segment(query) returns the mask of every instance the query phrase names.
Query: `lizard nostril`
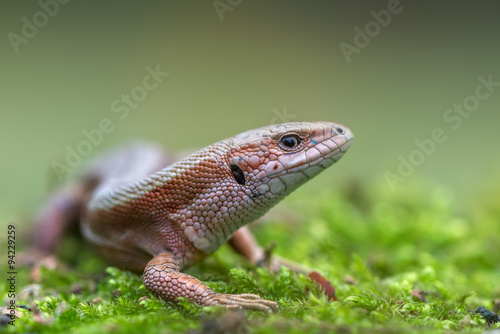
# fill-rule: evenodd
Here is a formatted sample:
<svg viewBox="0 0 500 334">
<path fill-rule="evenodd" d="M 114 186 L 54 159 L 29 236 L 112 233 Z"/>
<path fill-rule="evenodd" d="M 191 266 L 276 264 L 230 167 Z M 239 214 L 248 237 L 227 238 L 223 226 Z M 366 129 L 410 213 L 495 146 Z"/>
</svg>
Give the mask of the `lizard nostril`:
<svg viewBox="0 0 500 334">
<path fill-rule="evenodd" d="M 342 135 L 343 133 L 344 135 L 344 129 L 340 127 L 337 127 L 336 129 L 338 133 Z"/>
</svg>

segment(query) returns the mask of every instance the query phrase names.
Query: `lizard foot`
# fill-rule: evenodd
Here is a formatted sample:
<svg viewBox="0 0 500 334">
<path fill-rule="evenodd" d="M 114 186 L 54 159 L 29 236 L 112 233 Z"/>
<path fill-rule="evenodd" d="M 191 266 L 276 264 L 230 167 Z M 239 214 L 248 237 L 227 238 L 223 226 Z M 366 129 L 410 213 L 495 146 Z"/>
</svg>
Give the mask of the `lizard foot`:
<svg viewBox="0 0 500 334">
<path fill-rule="evenodd" d="M 279 308 L 277 303 L 272 301 L 266 300 L 255 294 L 225 294 L 215 292 L 200 280 L 188 274 L 183 273 L 179 271 L 180 266 L 178 261 L 171 253 L 162 253 L 153 258 L 146 266 L 143 278 L 144 285 L 156 296 L 166 301 L 174 301 L 179 297 L 184 297 L 201 305 L 208 306 L 214 305 L 222 306 L 231 309 L 241 309 L 256 310 L 268 313 Z"/>
<path fill-rule="evenodd" d="M 264 299 L 262 299 L 259 295 L 253 294 L 226 294 L 213 292 L 206 296 L 204 303 L 206 305 L 217 305 L 225 307 L 229 309 L 239 309 L 256 310 L 261 311 L 267 313 L 278 310 L 278 305 L 276 302 Z"/>
</svg>

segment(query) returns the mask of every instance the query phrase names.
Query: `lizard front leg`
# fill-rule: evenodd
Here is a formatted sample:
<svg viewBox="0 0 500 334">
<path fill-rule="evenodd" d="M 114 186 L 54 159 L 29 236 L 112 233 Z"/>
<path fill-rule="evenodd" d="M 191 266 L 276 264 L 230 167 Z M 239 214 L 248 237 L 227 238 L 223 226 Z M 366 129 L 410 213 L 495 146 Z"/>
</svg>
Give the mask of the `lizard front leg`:
<svg viewBox="0 0 500 334">
<path fill-rule="evenodd" d="M 178 297 L 184 297 L 203 306 L 217 305 L 232 309 L 239 308 L 262 311 L 267 313 L 278 308 L 276 302 L 263 299 L 259 296 L 254 294 L 228 294 L 218 293 L 214 291 L 201 281 L 193 276 L 180 272 L 180 265 L 178 260 L 170 253 L 162 253 L 153 258 L 146 266 L 144 271 L 143 280 L 146 287 L 157 297 L 166 301 L 176 301 Z"/>
<path fill-rule="evenodd" d="M 279 271 L 280 267 L 284 266 L 296 273 L 305 274 L 317 283 L 322 289 L 329 300 L 337 301 L 337 299 L 335 295 L 336 291 L 329 280 L 316 271 L 308 268 L 300 264 L 290 260 L 282 258 L 276 255 L 267 254 L 258 244 L 247 226 L 243 226 L 237 231 L 233 235 L 229 242 L 230 246 L 237 252 L 245 257 L 254 264 L 260 266 L 267 266 L 269 270 L 275 273 Z"/>
<path fill-rule="evenodd" d="M 255 265 L 268 267 L 269 270 L 275 273 L 279 271 L 280 267 L 284 266 L 297 273 L 307 274 L 312 270 L 300 264 L 290 260 L 282 258 L 276 255 L 267 254 L 261 246 L 256 241 L 248 226 L 243 226 L 235 232 L 229 241 L 230 246 L 238 253 L 242 255 Z"/>
</svg>

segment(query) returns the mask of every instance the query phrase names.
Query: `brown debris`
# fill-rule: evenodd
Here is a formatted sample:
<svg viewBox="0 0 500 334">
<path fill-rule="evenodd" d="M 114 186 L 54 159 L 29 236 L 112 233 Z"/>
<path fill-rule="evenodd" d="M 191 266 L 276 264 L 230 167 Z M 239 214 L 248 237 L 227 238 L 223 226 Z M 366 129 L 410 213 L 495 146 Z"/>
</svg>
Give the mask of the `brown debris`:
<svg viewBox="0 0 500 334">
<path fill-rule="evenodd" d="M 221 317 L 213 318 L 207 318 L 203 319 L 201 323 L 202 327 L 200 330 L 195 330 L 187 332 L 190 334 L 196 334 L 200 333 L 207 334 L 218 334 L 235 333 L 244 334 L 249 333 L 249 323 L 246 317 L 244 312 L 241 310 L 230 312 L 225 312 Z"/>
<path fill-rule="evenodd" d="M 37 306 L 33 308 L 33 319 L 36 323 L 43 324 L 48 324 L 52 323 L 53 319 L 54 318 L 49 318 L 44 315 Z"/>
<path fill-rule="evenodd" d="M 31 280 L 34 282 L 39 282 L 41 278 L 41 267 L 45 267 L 50 270 L 54 270 L 58 265 L 59 261 L 57 259 L 54 255 L 50 255 L 45 257 L 44 257 L 37 262 L 36 262 L 29 275 Z"/>
<path fill-rule="evenodd" d="M 328 300 L 333 301 L 337 301 L 336 292 L 336 291 L 331 282 L 319 273 L 315 271 L 313 271 L 308 274 L 308 277 L 317 282 L 328 298 Z"/>
<path fill-rule="evenodd" d="M 36 298 L 40 295 L 39 294 L 41 288 L 40 284 L 32 284 L 25 286 L 19 293 L 19 299 L 24 300 L 29 298 L 30 299 Z"/>
<path fill-rule="evenodd" d="M 499 313 L 500 309 L 500 299 L 495 299 L 493 302 L 494 305 L 493 306 L 492 311 L 496 313 Z"/>
<path fill-rule="evenodd" d="M 71 292 L 75 294 L 80 294 L 82 291 L 83 290 L 81 285 L 77 283 L 75 284 L 71 287 Z"/>
<path fill-rule="evenodd" d="M 466 315 L 466 316 L 459 321 L 459 325 L 463 327 L 465 327 L 471 324 L 472 320 L 469 314 Z"/>
<path fill-rule="evenodd" d="M 102 302 L 102 298 L 101 297 L 97 297 L 92 300 L 92 304 L 98 304 Z"/>
<path fill-rule="evenodd" d="M 425 303 L 427 303 L 428 302 L 425 296 L 426 292 L 423 290 L 418 289 L 414 289 L 411 293 L 411 297 L 412 296 L 417 299 Z"/>
<path fill-rule="evenodd" d="M 138 299 L 138 303 L 140 303 L 144 300 L 150 299 L 150 297 L 148 296 L 143 296 Z"/>
<path fill-rule="evenodd" d="M 356 285 L 357 283 L 356 279 L 352 276 L 350 275 L 348 275 L 344 277 L 344 282 L 347 284 L 352 285 Z"/>
<path fill-rule="evenodd" d="M 6 307 L 0 307 L 1 313 L 1 314 L 10 316 L 12 314 L 19 318 L 23 317 L 22 316 L 22 313 L 16 309 L 10 309 Z"/>
</svg>

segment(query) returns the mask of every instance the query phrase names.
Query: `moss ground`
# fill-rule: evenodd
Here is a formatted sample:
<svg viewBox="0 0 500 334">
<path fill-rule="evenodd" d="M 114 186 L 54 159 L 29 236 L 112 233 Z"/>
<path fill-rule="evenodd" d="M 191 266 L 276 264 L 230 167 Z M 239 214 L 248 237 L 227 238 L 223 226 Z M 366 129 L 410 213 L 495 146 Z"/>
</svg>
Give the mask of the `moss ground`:
<svg viewBox="0 0 500 334">
<path fill-rule="evenodd" d="M 140 275 L 107 267 L 80 243 L 64 267 L 52 271 L 43 270 L 39 286 L 29 283 L 27 268 L 19 269 L 16 283 L 18 304 L 31 309 L 18 308 L 21 318 L 16 319 L 15 326 L 1 325 L 0 332 L 61 333 L 144 333 L 274 333 L 278 332 L 307 333 L 340 332 L 344 333 L 451 332 L 480 333 L 489 328 L 500 328 L 500 324 L 486 326 L 484 318 L 473 312 L 479 305 L 491 310 L 500 309 L 500 255 L 498 239 L 500 235 L 500 212 L 493 195 L 482 201 L 473 211 L 461 212 L 456 208 L 451 195 L 444 189 L 436 189 L 429 193 L 397 195 L 381 191 L 369 196 L 363 191 L 336 192 L 327 191 L 307 197 L 294 195 L 277 208 L 262 222 L 253 225 L 252 229 L 262 244 L 276 243 L 276 253 L 316 269 L 328 277 L 337 290 L 338 302 L 328 302 L 316 285 L 303 275 L 295 275 L 284 268 L 276 275 L 252 266 L 225 246 L 187 272 L 203 280 L 216 291 L 231 293 L 255 293 L 279 303 L 280 310 L 270 316 L 255 311 L 231 312 L 216 308 L 203 308 L 184 300 L 174 303 L 167 303 L 152 297 L 142 284 Z M 7 280 L 0 281 L 4 305 L 9 301 Z"/>
</svg>

